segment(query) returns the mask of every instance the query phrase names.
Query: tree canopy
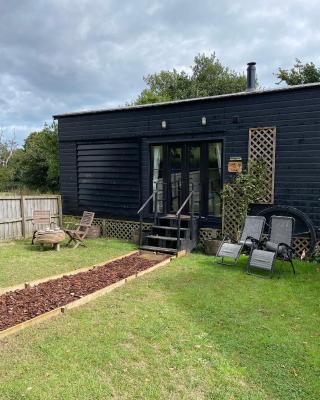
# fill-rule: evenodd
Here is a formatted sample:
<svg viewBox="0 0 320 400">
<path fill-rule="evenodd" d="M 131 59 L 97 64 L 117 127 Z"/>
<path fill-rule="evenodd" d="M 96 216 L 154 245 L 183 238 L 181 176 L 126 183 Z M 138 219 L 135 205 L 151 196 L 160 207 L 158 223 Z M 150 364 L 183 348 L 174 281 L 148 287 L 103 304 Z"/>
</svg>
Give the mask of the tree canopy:
<svg viewBox="0 0 320 400">
<path fill-rule="evenodd" d="M 320 68 L 317 68 L 313 62 L 303 64 L 301 60 L 297 58 L 295 64 L 290 70 L 279 68 L 277 75 L 276 75 L 279 80 L 278 84 L 279 83 L 283 82 L 287 83 L 287 85 L 291 86 L 295 85 L 311 83 L 320 82 Z"/>
<path fill-rule="evenodd" d="M 58 137 L 57 126 L 54 122 L 51 126 L 45 125 L 41 131 L 31 133 L 27 138 L 22 149 L 18 152 L 16 154 L 13 161 L 16 163 L 15 174 L 16 179 L 23 185 L 29 188 L 37 189 L 43 191 L 54 191 L 58 190 L 59 177 L 58 156 Z"/>
<path fill-rule="evenodd" d="M 157 73 L 147 75 L 144 79 L 147 86 L 140 94 L 134 104 L 143 104 L 202 97 L 218 95 L 243 91 L 246 89 L 246 75 L 238 73 L 224 66 L 214 53 L 209 56 L 202 54 L 197 55 L 194 59 L 190 74 L 183 70 L 179 72 L 175 68 L 171 71 L 161 71 Z"/>
<path fill-rule="evenodd" d="M 21 191 L 30 190 L 36 190 L 42 192 L 50 191 L 51 192 L 57 192 L 59 183 L 58 150 L 58 137 L 57 126 L 54 122 L 52 125 L 45 125 L 43 129 L 39 131 L 31 133 L 26 139 L 23 148 L 15 149 L 10 159 L 7 164 L 0 167 L 0 189 L 4 191 L 11 190 Z"/>
</svg>

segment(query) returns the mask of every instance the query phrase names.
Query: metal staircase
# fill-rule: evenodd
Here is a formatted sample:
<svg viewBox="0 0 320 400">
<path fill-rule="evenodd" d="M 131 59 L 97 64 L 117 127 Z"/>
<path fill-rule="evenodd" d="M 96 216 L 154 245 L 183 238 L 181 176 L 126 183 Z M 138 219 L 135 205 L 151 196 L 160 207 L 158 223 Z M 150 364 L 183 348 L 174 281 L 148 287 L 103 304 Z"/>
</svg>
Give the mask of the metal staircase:
<svg viewBox="0 0 320 400">
<path fill-rule="evenodd" d="M 174 214 L 159 215 L 158 196 L 158 184 L 155 190 L 149 197 L 139 210 L 138 213 L 140 217 L 140 231 L 139 235 L 140 239 L 140 249 L 149 251 L 176 254 L 182 251 L 191 252 L 197 244 L 198 230 L 198 219 L 194 215 L 194 193 L 192 189 L 191 191 L 182 204 L 179 210 Z M 153 201 L 154 207 L 153 224 L 150 231 L 146 233 L 142 230 L 143 224 L 143 214 L 147 206 L 151 204 Z M 186 215 L 181 213 L 185 210 L 189 204 L 190 214 Z"/>
</svg>

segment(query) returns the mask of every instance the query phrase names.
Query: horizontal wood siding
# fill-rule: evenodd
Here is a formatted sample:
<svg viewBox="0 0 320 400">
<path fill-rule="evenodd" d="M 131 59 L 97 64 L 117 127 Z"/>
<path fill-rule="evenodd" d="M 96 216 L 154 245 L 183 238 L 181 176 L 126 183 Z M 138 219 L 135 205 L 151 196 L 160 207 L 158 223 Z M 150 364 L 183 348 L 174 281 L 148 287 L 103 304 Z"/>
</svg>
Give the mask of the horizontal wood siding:
<svg viewBox="0 0 320 400">
<path fill-rule="evenodd" d="M 119 142 L 131 140 L 142 141 L 137 165 L 133 162 L 129 167 L 121 152 L 116 160 L 97 142 L 95 150 L 90 149 L 90 155 L 86 154 L 87 148 L 82 148 L 82 162 L 86 167 L 90 167 L 90 176 L 85 176 L 84 165 L 79 165 L 79 179 L 87 179 L 81 185 L 90 185 L 92 196 L 100 185 L 104 186 L 109 193 L 110 203 L 116 205 L 112 210 L 112 217 L 119 217 L 123 211 L 123 207 L 112 201 L 112 181 L 117 175 L 110 177 L 111 174 L 121 174 L 121 182 L 126 182 L 128 188 L 133 186 L 133 181 L 141 190 L 141 201 L 147 197 L 150 189 L 150 162 L 149 147 L 151 143 L 193 140 L 224 140 L 224 180 L 228 181 L 233 176 L 227 172 L 227 163 L 231 156 L 241 156 L 246 165 L 248 154 L 248 128 L 268 126 L 276 126 L 277 130 L 275 177 L 275 204 L 295 206 L 309 215 L 316 225 L 320 224 L 320 87 L 307 87 L 302 89 L 237 97 L 196 101 L 192 102 L 128 110 L 123 110 L 92 114 L 85 114 L 59 118 L 60 152 L 62 163 L 66 168 L 61 175 L 61 187 L 65 206 L 68 211 L 77 204 L 78 198 L 76 186 L 77 174 L 74 162 L 76 142 L 84 144 L 88 141 L 114 141 Z M 207 116 L 207 126 L 201 126 L 201 116 Z M 134 207 L 138 202 L 127 200 L 127 207 Z M 167 120 L 167 129 L 161 129 L 161 120 Z M 140 181 L 137 171 L 140 167 Z M 69 158 L 68 163 L 66 159 L 67 153 Z M 135 156 L 128 153 L 128 157 Z"/>
<path fill-rule="evenodd" d="M 78 202 L 79 213 L 85 210 L 94 211 L 97 215 L 126 217 L 135 216 L 140 203 L 140 190 L 139 186 L 140 178 L 139 149 L 139 142 L 134 142 L 110 143 L 102 143 L 78 144 L 77 149 Z"/>
<path fill-rule="evenodd" d="M 59 144 L 60 173 L 60 190 L 62 198 L 62 207 L 64 213 L 77 215 L 79 211 L 78 206 L 78 195 L 77 172 L 77 146 L 76 142 L 72 142 L 64 143 L 60 141 Z"/>
</svg>

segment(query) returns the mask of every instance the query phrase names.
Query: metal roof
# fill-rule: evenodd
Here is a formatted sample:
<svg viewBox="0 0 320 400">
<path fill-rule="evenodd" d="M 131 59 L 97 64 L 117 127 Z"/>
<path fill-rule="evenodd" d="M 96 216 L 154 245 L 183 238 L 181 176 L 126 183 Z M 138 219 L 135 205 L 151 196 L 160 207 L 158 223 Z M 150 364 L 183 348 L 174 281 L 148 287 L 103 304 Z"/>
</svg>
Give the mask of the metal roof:
<svg viewBox="0 0 320 400">
<path fill-rule="evenodd" d="M 182 104 L 186 103 L 199 102 L 209 100 L 215 100 L 232 98 L 236 97 L 249 96 L 263 94 L 283 92 L 302 89 L 316 87 L 320 87 L 320 83 L 311 83 L 309 84 L 297 85 L 293 86 L 281 87 L 270 89 L 266 89 L 250 91 L 239 92 L 235 93 L 212 96 L 205 97 L 171 101 L 139 105 L 126 106 L 122 106 L 104 109 L 89 110 L 85 110 L 74 112 L 53 115 L 53 118 L 56 119 L 64 117 L 89 114 L 93 114 L 111 112 L 118 111 L 133 110 L 147 108 L 158 107 L 177 104 Z"/>
</svg>

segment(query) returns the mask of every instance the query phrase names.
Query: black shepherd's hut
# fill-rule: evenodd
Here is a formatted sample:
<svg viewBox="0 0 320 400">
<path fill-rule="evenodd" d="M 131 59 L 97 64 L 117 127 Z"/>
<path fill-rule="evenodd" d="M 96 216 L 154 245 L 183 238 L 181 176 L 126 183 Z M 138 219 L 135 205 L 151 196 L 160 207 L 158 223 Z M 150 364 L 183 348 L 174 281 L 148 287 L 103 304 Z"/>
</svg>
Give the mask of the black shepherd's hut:
<svg viewBox="0 0 320 400">
<path fill-rule="evenodd" d="M 80 215 L 83 210 L 93 210 L 98 217 L 116 220 L 137 220 L 137 211 L 153 190 L 156 181 L 160 182 L 159 201 L 160 212 L 175 214 L 193 186 L 195 193 L 194 200 L 195 214 L 199 216 L 199 224 L 203 227 L 219 228 L 221 224 L 221 200 L 220 193 L 224 182 L 228 181 L 240 167 L 245 168 L 249 158 L 263 157 L 269 165 L 270 192 L 266 204 L 292 206 L 305 213 L 316 225 L 320 225 L 320 160 L 320 84 L 304 85 L 266 90 L 256 90 L 249 86 L 246 92 L 194 99 L 136 106 L 69 113 L 53 116 L 58 120 L 60 159 L 60 180 L 64 214 Z M 254 65 L 250 62 L 248 81 L 252 81 L 250 74 Z M 152 215 L 152 206 L 148 210 Z"/>
</svg>

